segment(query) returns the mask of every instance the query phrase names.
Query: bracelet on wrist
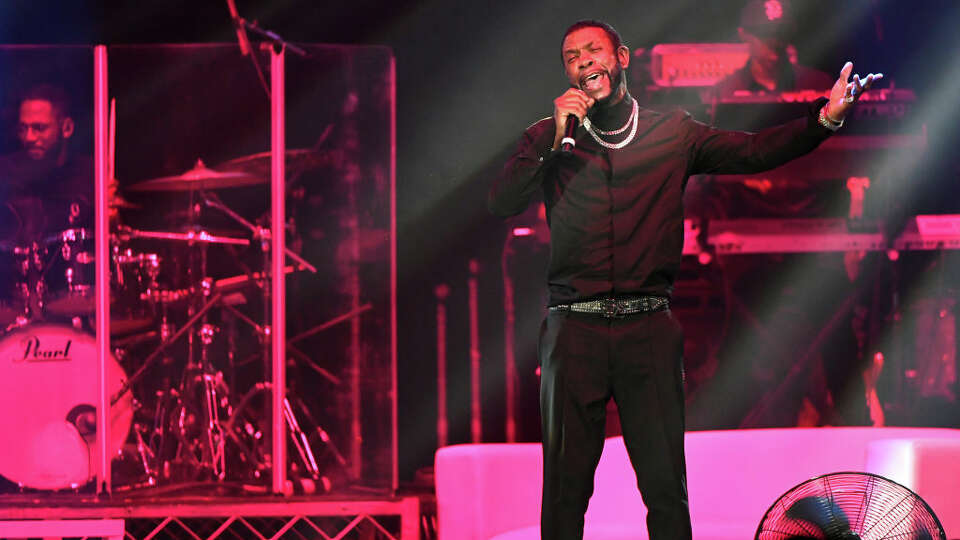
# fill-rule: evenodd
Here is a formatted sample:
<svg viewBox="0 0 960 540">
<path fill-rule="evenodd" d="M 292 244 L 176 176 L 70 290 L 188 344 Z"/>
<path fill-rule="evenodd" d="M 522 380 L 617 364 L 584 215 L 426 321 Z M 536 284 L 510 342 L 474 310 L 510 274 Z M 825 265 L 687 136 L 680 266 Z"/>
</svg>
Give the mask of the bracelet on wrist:
<svg viewBox="0 0 960 540">
<path fill-rule="evenodd" d="M 824 105 L 821 109 L 824 113 L 825 118 L 831 122 L 835 124 L 842 125 L 843 123 L 843 119 L 837 120 L 832 117 L 828 111 L 829 103 Z"/>
<path fill-rule="evenodd" d="M 825 106 L 820 109 L 818 116 L 818 123 L 824 127 L 832 131 L 836 131 L 843 125 L 844 121 L 841 119 L 839 122 L 835 121 L 828 116 L 825 111 Z"/>
</svg>

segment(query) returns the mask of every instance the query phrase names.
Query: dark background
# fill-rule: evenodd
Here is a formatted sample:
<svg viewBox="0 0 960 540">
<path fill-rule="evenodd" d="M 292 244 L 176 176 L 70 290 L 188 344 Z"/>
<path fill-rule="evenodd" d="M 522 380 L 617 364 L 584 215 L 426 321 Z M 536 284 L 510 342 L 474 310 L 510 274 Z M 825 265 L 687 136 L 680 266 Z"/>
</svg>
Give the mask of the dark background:
<svg viewBox="0 0 960 540">
<path fill-rule="evenodd" d="M 497 402 L 501 360 L 499 258 L 506 229 L 485 212 L 485 193 L 491 177 L 524 127 L 551 113 L 552 99 L 566 88 L 557 52 L 564 27 L 582 17 L 611 21 L 631 47 L 650 47 L 658 43 L 736 41 L 739 1 L 610 2 L 424 1 L 419 2 L 270 0 L 236 0 L 241 15 L 298 42 L 389 45 L 395 53 L 397 70 L 397 193 L 399 240 L 399 398 L 401 479 L 410 479 L 416 469 L 430 464 L 435 446 L 436 400 L 434 286 L 450 285 L 448 346 L 451 442 L 468 439 L 468 330 L 466 317 L 468 261 L 477 260 L 481 302 L 481 350 L 485 373 L 485 398 Z M 834 73 L 849 59 L 857 72 L 883 71 L 885 84 L 915 89 L 930 141 L 931 161 L 911 179 L 909 197 L 917 210 L 950 211 L 956 201 L 958 100 L 960 3 L 953 0 L 896 1 L 866 0 L 796 2 L 800 32 L 796 41 L 802 63 Z M 235 39 L 225 1 L 95 1 L 13 0 L 0 3 L 0 43 L 135 43 L 230 42 Z M 503 439 L 496 421 L 487 421 L 485 439 Z M 489 418 L 497 419 L 496 405 Z"/>
</svg>

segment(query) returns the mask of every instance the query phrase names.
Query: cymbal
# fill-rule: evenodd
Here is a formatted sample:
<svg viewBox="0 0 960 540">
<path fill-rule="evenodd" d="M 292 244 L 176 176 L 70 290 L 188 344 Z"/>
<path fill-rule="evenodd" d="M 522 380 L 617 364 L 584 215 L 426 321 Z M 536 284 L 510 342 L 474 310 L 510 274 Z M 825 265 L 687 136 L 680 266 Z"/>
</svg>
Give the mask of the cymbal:
<svg viewBox="0 0 960 540">
<path fill-rule="evenodd" d="M 268 151 L 232 159 L 221 164 L 216 168 L 223 171 L 243 172 L 266 180 L 271 177 L 272 169 L 272 153 Z M 333 155 L 329 152 L 322 152 L 312 149 L 290 149 L 285 152 L 285 165 L 288 175 L 298 172 L 313 169 L 333 161 Z"/>
<path fill-rule="evenodd" d="M 205 230 L 185 232 L 186 233 L 167 231 L 146 231 L 129 228 L 122 232 L 121 237 L 125 236 L 136 239 L 146 239 L 165 240 L 195 243 L 224 244 L 248 246 L 250 243 L 249 239 L 242 238 L 236 238 L 225 236 L 212 235 Z"/>
<path fill-rule="evenodd" d="M 221 172 L 206 167 L 202 160 L 198 160 L 194 167 L 180 175 L 161 177 L 140 182 L 127 189 L 131 191 L 190 191 L 202 189 L 214 189 L 245 186 L 266 183 L 266 180 L 242 171 L 235 171 Z"/>
</svg>

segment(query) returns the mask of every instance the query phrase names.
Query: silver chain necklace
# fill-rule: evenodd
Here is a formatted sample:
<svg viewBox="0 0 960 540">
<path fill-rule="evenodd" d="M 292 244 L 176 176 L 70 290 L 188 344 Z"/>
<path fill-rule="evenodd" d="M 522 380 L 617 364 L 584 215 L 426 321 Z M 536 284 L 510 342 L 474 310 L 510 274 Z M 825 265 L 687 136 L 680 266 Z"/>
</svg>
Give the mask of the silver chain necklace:
<svg viewBox="0 0 960 540">
<path fill-rule="evenodd" d="M 638 122 L 638 112 L 639 108 L 636 100 L 632 97 L 632 112 L 630 117 L 625 125 L 617 130 L 607 132 L 594 128 L 589 119 L 585 117 L 583 121 L 583 126 L 598 144 L 610 149 L 619 149 L 624 147 L 632 141 L 636 133 Z M 598 134 L 607 136 L 612 135 L 617 135 L 625 131 L 630 126 L 632 126 L 631 130 L 625 139 L 618 143 L 610 143 L 601 139 Z"/>
<path fill-rule="evenodd" d="M 607 136 L 619 135 L 628 129 L 632 119 L 628 117 L 626 123 L 619 129 L 611 131 L 604 131 L 592 125 L 592 123 L 589 118 L 584 118 L 583 125 L 588 129 L 593 129 L 597 134 Z M 637 112 L 638 105 L 635 99 L 631 97 L 633 104 L 632 103 L 633 113 Z"/>
</svg>

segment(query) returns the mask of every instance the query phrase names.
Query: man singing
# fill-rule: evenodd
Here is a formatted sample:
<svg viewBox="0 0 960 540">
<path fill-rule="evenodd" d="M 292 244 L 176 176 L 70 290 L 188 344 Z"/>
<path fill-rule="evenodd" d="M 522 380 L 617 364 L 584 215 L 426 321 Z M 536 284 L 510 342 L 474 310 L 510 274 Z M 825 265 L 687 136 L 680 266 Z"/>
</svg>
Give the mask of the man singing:
<svg viewBox="0 0 960 540">
<path fill-rule="evenodd" d="M 812 102 L 807 116 L 757 133 L 722 131 L 697 122 L 681 110 L 667 115 L 640 108 L 627 90 L 626 73 L 631 54 L 613 27 L 598 21 L 579 21 L 565 31 L 560 52 L 571 88 L 554 100 L 554 115 L 529 127 L 489 193 L 489 208 L 503 218 L 523 212 L 535 192 L 542 189 L 551 233 L 551 254 L 548 274 L 549 310 L 540 333 L 541 397 L 544 467 L 541 531 L 542 540 L 582 539 L 586 507 L 593 490 L 593 475 L 603 448 L 606 403 L 611 397 L 617 402 L 624 439 L 647 511 L 648 532 L 650 540 L 679 540 L 692 538 L 685 477 L 682 331 L 669 309 L 669 300 L 680 263 L 683 243 L 682 191 L 690 174 L 753 173 L 770 169 L 813 150 L 840 126 L 853 103 L 880 75 L 856 76 L 848 83 L 853 64 L 845 64 L 827 99 Z M 571 137 L 576 146 L 564 152 L 565 131 L 570 121 L 580 123 Z"/>
</svg>

